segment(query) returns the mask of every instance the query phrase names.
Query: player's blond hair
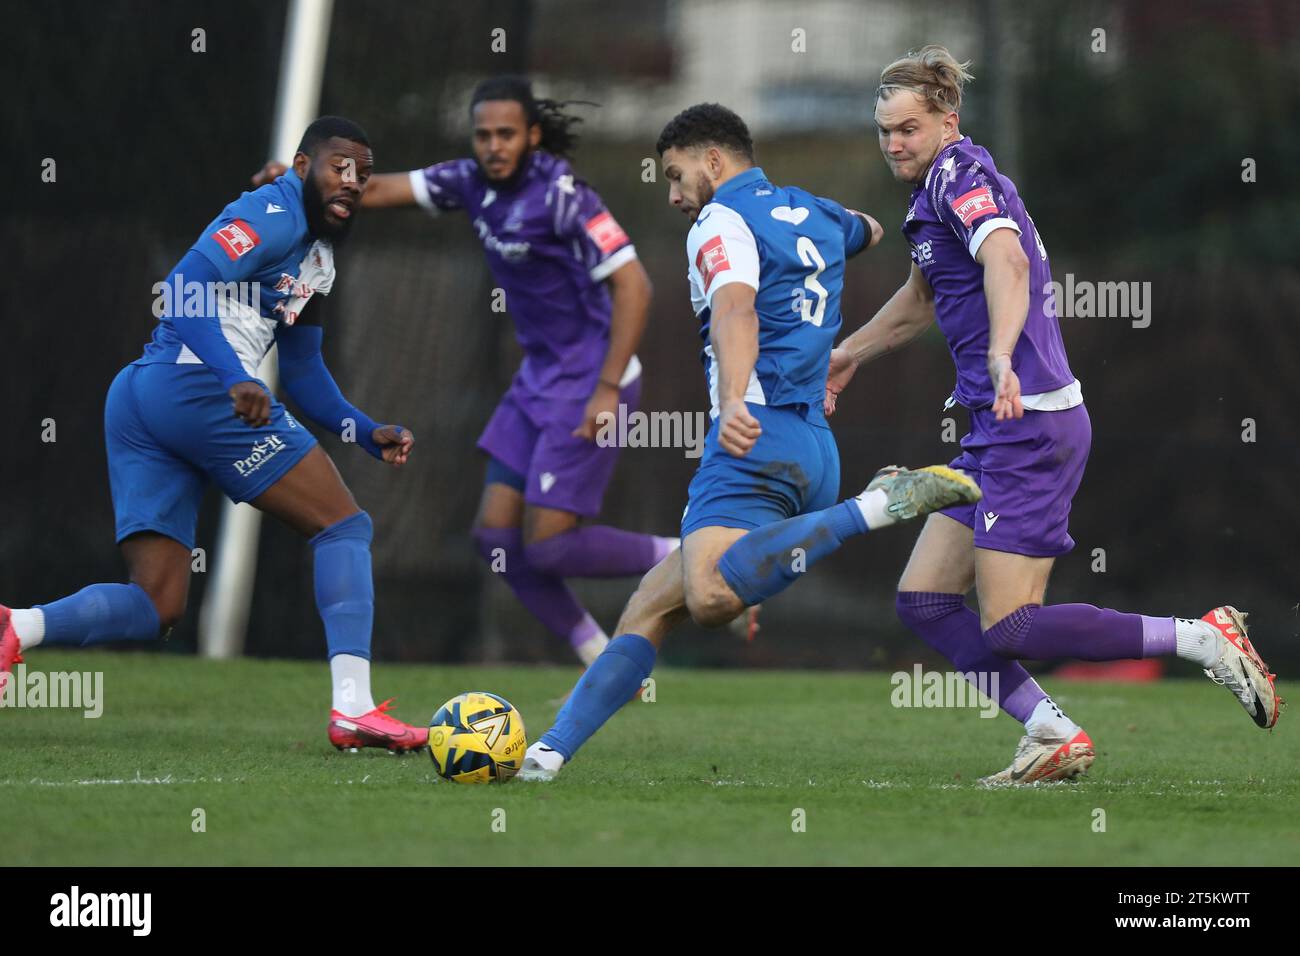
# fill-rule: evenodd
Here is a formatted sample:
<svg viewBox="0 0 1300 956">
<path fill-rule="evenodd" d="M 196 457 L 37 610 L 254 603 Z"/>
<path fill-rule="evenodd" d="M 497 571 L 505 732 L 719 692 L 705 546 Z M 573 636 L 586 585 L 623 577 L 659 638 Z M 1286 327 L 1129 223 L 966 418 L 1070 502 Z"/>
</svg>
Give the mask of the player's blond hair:
<svg viewBox="0 0 1300 956">
<path fill-rule="evenodd" d="M 896 90 L 908 90 L 922 97 L 928 104 L 932 112 L 960 112 L 964 84 L 974 78 L 969 71 L 970 62 L 958 62 L 945 47 L 935 44 L 928 44 L 897 59 L 884 68 L 876 94 L 878 99 L 888 99 Z"/>
</svg>

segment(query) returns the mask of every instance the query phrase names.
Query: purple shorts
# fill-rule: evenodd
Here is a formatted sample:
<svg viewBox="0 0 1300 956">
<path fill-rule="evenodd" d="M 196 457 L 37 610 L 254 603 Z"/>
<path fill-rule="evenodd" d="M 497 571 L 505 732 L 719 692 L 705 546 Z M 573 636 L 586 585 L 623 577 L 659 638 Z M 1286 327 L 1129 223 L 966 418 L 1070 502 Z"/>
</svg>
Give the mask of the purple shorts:
<svg viewBox="0 0 1300 956">
<path fill-rule="evenodd" d="M 1079 487 L 1090 450 L 1091 424 L 1084 404 L 1062 411 L 1025 411 L 1023 419 L 998 422 L 990 408 L 971 411 L 971 431 L 961 441 L 963 452 L 950 465 L 968 473 L 980 486 L 983 497 L 977 504 L 954 507 L 941 512 L 973 529 L 975 547 L 1038 557 L 1058 556 L 1072 550 L 1075 543 L 1067 531 L 1072 498 Z"/>
<path fill-rule="evenodd" d="M 523 389 L 517 378 L 499 403 L 477 444 L 478 448 L 526 478 L 524 494 L 526 504 L 571 512 L 588 518 L 598 515 L 603 497 L 616 463 L 619 449 L 616 445 L 603 446 L 570 434 L 581 423 L 587 399 L 550 399 Z M 629 413 L 638 407 L 642 380 L 639 376 L 620 390 L 620 401 Z"/>
</svg>

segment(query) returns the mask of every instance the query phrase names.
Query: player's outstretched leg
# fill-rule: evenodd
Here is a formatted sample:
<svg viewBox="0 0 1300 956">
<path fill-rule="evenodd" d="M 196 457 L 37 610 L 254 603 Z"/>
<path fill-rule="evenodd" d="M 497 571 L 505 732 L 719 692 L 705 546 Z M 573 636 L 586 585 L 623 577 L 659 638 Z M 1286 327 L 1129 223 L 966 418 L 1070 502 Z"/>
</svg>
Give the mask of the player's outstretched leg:
<svg viewBox="0 0 1300 956">
<path fill-rule="evenodd" d="M 391 700 L 375 705 L 370 689 L 370 651 L 374 601 L 370 546 L 374 529 L 369 514 L 359 509 L 327 454 L 317 445 L 266 491 L 250 503 L 275 516 L 309 538 L 314 554 L 315 600 L 326 634 L 333 689 L 333 703 L 328 725 L 328 740 L 338 749 L 357 750 L 364 747 L 382 747 L 394 752 L 408 752 L 426 745 L 428 728 L 405 724 L 387 713 Z"/>
<path fill-rule="evenodd" d="M 529 564 L 538 571 L 559 578 L 596 578 L 637 576 L 646 574 L 680 544 L 680 539 L 630 531 L 602 525 L 582 525 L 548 536 L 525 536 L 524 554 Z"/>
<path fill-rule="evenodd" d="M 553 780 L 563 766 L 590 737 L 638 692 L 654 667 L 657 651 L 668 632 L 687 617 L 682 549 L 675 549 L 644 577 L 619 619 L 616 636 L 585 672 L 559 712 L 553 726 L 529 748 L 517 779 L 538 782 Z"/>
<path fill-rule="evenodd" d="M 1068 657 L 1085 660 L 1135 659 L 1156 656 L 1176 656 L 1198 663 L 1212 680 L 1228 688 L 1257 726 L 1270 729 L 1278 719 L 1281 702 L 1274 689 L 1274 678 L 1248 637 L 1243 613 L 1228 605 L 1215 608 L 1200 619 L 1149 616 L 1078 604 L 1045 605 L 1041 604 L 1051 560 L 977 549 L 977 582 L 985 640 L 992 651 L 1006 658 L 1038 660 Z"/>
<path fill-rule="evenodd" d="M 754 529 L 737 540 L 722 556 L 718 567 L 727 589 L 711 588 L 692 604 L 691 613 L 701 624 L 720 624 L 732 620 L 743 606 L 754 606 L 786 589 L 817 561 L 838 549 L 851 535 L 862 534 L 959 504 L 979 501 L 980 489 L 967 475 L 942 465 L 913 470 L 892 466 L 878 472 L 861 495 L 825 509 L 797 516 Z"/>
<path fill-rule="evenodd" d="M 1275 678 L 1249 639 L 1244 614 L 1228 604 L 1214 609 L 1199 619 L 1146 616 L 1082 604 L 1028 605 L 1018 608 L 985 631 L 985 640 L 1000 655 L 1025 659 L 1045 659 L 1069 657 L 1086 660 L 1111 660 L 1173 655 L 1199 664 L 1214 682 L 1227 688 L 1258 727 L 1267 729 L 1276 725 L 1282 702 L 1275 692 Z"/>
<path fill-rule="evenodd" d="M 37 645 L 86 646 L 109 642 L 151 640 L 170 630 L 185 611 L 192 551 L 184 544 L 158 533 L 142 532 L 124 539 L 121 546 L 127 564 L 130 584 L 110 583 L 93 584 L 63 599 L 30 608 L 11 609 L 0 605 L 0 694 L 17 664 L 22 663 L 22 653 Z"/>
<path fill-rule="evenodd" d="M 608 644 L 608 637 L 575 596 L 554 568 L 582 569 L 589 560 L 582 547 L 591 536 L 570 539 L 570 535 L 593 531 L 613 533 L 598 534 L 607 564 L 621 576 L 645 573 L 677 545 L 677 539 L 628 533 L 608 528 L 576 528 L 577 514 L 550 509 L 525 507 L 522 477 L 492 459 L 472 535 L 477 550 L 492 571 L 499 574 L 518 599 L 550 632 L 567 641 L 584 665 L 590 665 Z M 620 543 L 629 549 L 621 555 L 610 554 Z"/>
<path fill-rule="evenodd" d="M 828 508 L 751 530 L 712 526 L 697 528 L 644 579 L 625 611 L 617 636 L 582 677 L 549 730 L 530 748 L 517 778 L 525 780 L 552 780 L 582 744 L 631 698 L 654 667 L 656 649 L 669 629 L 689 614 L 698 624 L 711 628 L 729 623 L 747 607 L 755 605 L 787 588 L 799 573 L 839 547 L 847 538 L 963 502 L 978 501 L 979 489 L 968 477 L 943 466 L 913 471 L 894 467 L 880 472 L 862 495 Z"/>
</svg>

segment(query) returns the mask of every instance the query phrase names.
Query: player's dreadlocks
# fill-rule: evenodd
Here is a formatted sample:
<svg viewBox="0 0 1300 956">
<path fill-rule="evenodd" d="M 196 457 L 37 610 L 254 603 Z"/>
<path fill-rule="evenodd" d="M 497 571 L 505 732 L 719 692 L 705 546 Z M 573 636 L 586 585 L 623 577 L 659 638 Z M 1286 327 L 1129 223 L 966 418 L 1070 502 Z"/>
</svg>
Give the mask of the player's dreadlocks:
<svg viewBox="0 0 1300 956">
<path fill-rule="evenodd" d="M 470 105 L 471 112 L 478 103 L 485 101 L 516 101 L 522 106 L 529 126 L 536 124 L 541 127 L 540 148 L 559 157 L 570 158 L 579 138 L 573 127 L 583 122 L 581 118 L 567 113 L 564 108 L 573 103 L 591 104 L 584 101 L 561 101 L 534 97 L 531 80 L 521 75 L 502 75 L 481 81 L 472 94 Z"/>
<path fill-rule="evenodd" d="M 716 146 L 725 148 L 743 157 L 750 162 L 754 163 L 754 147 L 748 128 L 739 115 L 727 108 L 715 103 L 704 103 L 689 107 L 670 120 L 661 133 L 655 147 L 661 156 L 669 148 L 683 149 L 701 146 Z"/>
</svg>

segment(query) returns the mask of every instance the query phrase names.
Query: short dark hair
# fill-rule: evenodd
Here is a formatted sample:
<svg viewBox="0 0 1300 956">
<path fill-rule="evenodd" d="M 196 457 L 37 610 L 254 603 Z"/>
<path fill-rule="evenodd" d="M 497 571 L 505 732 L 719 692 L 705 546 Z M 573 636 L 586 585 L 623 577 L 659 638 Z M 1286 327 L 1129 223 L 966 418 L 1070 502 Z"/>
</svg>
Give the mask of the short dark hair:
<svg viewBox="0 0 1300 956">
<path fill-rule="evenodd" d="M 296 151 L 313 157 L 318 147 L 336 137 L 346 139 L 366 146 L 370 145 L 367 133 L 356 123 L 343 117 L 327 115 L 319 117 L 307 127 Z"/>
<path fill-rule="evenodd" d="M 521 104 L 528 126 L 539 125 L 541 129 L 540 148 L 554 155 L 569 159 L 577 144 L 578 134 L 574 128 L 583 122 L 582 118 L 569 114 L 564 108 L 571 103 L 586 101 L 561 101 L 535 97 L 530 79 L 521 75 L 508 74 L 488 78 L 478 84 L 471 95 L 470 112 L 482 101 L 513 101 Z"/>
<path fill-rule="evenodd" d="M 690 148 L 702 146 L 715 146 L 727 149 L 746 158 L 749 162 L 754 163 L 754 151 L 753 142 L 745 122 L 733 111 L 717 103 L 703 103 L 689 107 L 670 120 L 659 136 L 656 147 L 661 156 L 669 148 Z"/>
</svg>

